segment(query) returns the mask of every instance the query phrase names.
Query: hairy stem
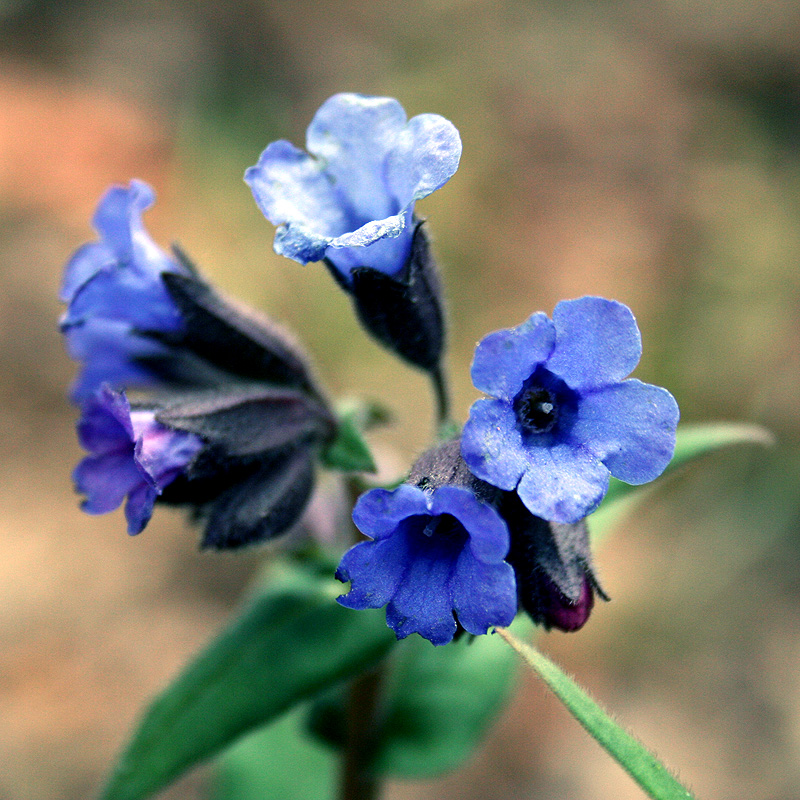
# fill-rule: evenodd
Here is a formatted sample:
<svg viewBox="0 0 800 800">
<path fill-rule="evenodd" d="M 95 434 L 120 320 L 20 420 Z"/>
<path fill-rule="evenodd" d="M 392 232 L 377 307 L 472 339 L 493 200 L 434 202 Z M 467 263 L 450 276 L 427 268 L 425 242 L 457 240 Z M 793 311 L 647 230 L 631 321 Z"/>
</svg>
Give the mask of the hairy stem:
<svg viewBox="0 0 800 800">
<path fill-rule="evenodd" d="M 440 363 L 430 373 L 436 402 L 437 414 L 437 422 L 439 427 L 449 421 L 450 411 L 450 405 L 449 386 Z"/>
</svg>

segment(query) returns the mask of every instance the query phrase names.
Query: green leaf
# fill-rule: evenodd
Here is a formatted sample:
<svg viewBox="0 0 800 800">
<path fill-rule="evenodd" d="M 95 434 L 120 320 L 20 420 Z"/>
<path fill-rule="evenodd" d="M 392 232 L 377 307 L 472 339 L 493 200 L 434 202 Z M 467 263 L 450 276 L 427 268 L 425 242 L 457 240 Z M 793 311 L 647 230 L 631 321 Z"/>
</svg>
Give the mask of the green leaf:
<svg viewBox="0 0 800 800">
<path fill-rule="evenodd" d="M 322 454 L 323 463 L 330 468 L 348 472 L 366 472 L 375 473 L 377 468 L 362 433 L 389 420 L 389 415 L 385 408 L 375 403 L 366 403 L 355 400 L 345 400 L 338 404 L 337 409 L 338 424 L 337 437 Z"/>
<path fill-rule="evenodd" d="M 730 446 L 743 444 L 772 445 L 776 441 L 771 432 L 760 426 L 752 424 L 720 423 L 686 424 L 679 426 L 674 455 L 661 477 L 667 477 L 689 463 L 701 457 Z M 594 538 L 605 532 L 660 483 L 655 483 L 636 487 L 611 477 L 606 497 L 600 507 L 590 518 L 590 528 Z"/>
<path fill-rule="evenodd" d="M 693 800 L 693 796 L 648 749 L 621 727 L 581 688 L 555 664 L 533 648 L 521 642 L 504 630 L 498 628 L 498 633 L 521 655 L 528 664 L 543 680 L 584 728 L 631 776 L 652 800 Z"/>
<path fill-rule="evenodd" d="M 376 771 L 384 775 L 406 778 L 430 777 L 457 767 L 469 758 L 506 702 L 514 686 L 517 669 L 515 656 L 498 637 L 490 634 L 476 637 L 471 641 L 467 636 L 456 642 L 438 648 L 416 635 L 398 644 L 386 688 L 385 715 L 375 762 Z M 530 629 L 528 621 L 521 618 L 517 625 Z"/>
<path fill-rule="evenodd" d="M 302 723 L 305 709 L 299 709 L 249 735 L 226 751 L 216 763 L 212 795 L 213 800 L 333 800 L 336 791 L 337 759 L 330 750 L 314 742 L 304 730 Z"/>
<path fill-rule="evenodd" d="M 394 636 L 386 626 L 383 611 L 353 611 L 339 606 L 334 599 L 342 590 L 332 579 L 312 581 L 302 574 L 294 585 L 284 577 L 279 589 L 263 592 L 190 664 L 147 710 L 101 796 L 102 800 L 141 800 L 155 793 L 194 765 L 215 754 L 247 732 L 274 719 L 299 702 L 310 698 L 331 684 L 349 678 L 375 663 L 393 646 Z"/>
</svg>

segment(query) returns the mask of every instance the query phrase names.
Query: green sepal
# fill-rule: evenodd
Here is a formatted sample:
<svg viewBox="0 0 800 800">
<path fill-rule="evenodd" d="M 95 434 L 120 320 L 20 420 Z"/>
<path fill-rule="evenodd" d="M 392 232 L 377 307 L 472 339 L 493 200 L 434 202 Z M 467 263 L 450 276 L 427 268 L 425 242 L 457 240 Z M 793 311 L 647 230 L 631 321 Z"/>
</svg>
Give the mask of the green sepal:
<svg viewBox="0 0 800 800">
<path fill-rule="evenodd" d="M 387 423 L 390 418 L 388 411 L 381 404 L 364 402 L 356 400 L 344 400 L 337 405 L 337 436 L 322 453 L 322 461 L 329 468 L 347 472 L 377 472 L 377 468 L 369 448 L 363 436 L 364 432 L 378 425 Z"/>
</svg>

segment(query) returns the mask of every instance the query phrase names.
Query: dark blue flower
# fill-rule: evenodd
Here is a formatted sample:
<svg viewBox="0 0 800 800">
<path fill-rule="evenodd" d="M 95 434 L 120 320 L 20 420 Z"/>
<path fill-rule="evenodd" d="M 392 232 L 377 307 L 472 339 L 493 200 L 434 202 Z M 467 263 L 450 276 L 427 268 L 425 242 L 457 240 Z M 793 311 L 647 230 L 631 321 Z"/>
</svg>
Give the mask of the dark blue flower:
<svg viewBox="0 0 800 800">
<path fill-rule="evenodd" d="M 457 169 L 462 147 L 457 130 L 449 121 L 435 114 L 423 114 L 408 120 L 402 107 L 395 99 L 338 93 L 321 105 L 307 131 L 306 147 L 310 156 L 284 140 L 271 143 L 262 154 L 257 165 L 248 169 L 244 175 L 262 212 L 277 228 L 274 250 L 303 264 L 324 259 L 332 264 L 347 283 L 354 268 L 367 267 L 395 276 L 409 260 L 414 230 L 412 222 L 415 201 L 424 198 L 446 183 Z"/>
<path fill-rule="evenodd" d="M 81 508 L 91 514 L 107 513 L 119 507 L 127 496 L 125 511 L 129 533 L 133 535 L 141 532 L 150 519 L 156 499 L 168 485 L 181 475 L 203 447 L 203 441 L 193 434 L 173 430 L 157 422 L 153 411 L 148 409 L 132 409 L 124 393 L 118 393 L 106 386 L 82 403 L 82 416 L 78 424 L 78 434 L 81 445 L 92 454 L 82 460 L 74 471 L 73 477 L 78 491 L 87 496 Z"/>
<path fill-rule="evenodd" d="M 399 639 L 416 632 L 438 646 L 450 642 L 456 631 L 456 621 L 471 634 L 485 634 L 490 627 L 510 625 L 517 608 L 517 595 L 513 569 L 504 560 L 509 548 L 508 529 L 496 510 L 462 486 L 442 486 L 426 492 L 415 486 L 403 485 L 393 491 L 374 489 L 361 496 L 354 510 L 353 518 L 358 528 L 373 541 L 358 543 L 345 554 L 337 572 L 338 580 L 351 582 L 350 592 L 338 599 L 343 606 L 357 609 L 386 607 L 387 622 Z"/>
<path fill-rule="evenodd" d="M 552 321 L 541 311 L 516 328 L 494 332 L 480 341 L 472 366 L 473 384 L 494 398 L 476 401 L 462 435 L 462 454 L 473 474 L 503 490 L 516 490 L 531 513 L 550 521 L 573 523 L 595 510 L 606 492 L 610 474 L 630 484 L 642 484 L 658 477 L 672 458 L 679 412 L 673 396 L 665 389 L 626 378 L 642 356 L 640 334 L 631 311 L 621 303 L 597 297 L 586 297 L 557 304 Z"/>
<path fill-rule="evenodd" d="M 92 223 L 100 235 L 100 241 L 87 244 L 78 249 L 66 266 L 60 298 L 69 305 L 61 321 L 70 354 L 83 363 L 83 369 L 73 389 L 73 399 L 80 400 L 89 397 L 105 382 L 117 387 L 148 382 L 151 377 L 142 360 L 163 355 L 166 347 L 144 332 L 172 333 L 181 327 L 181 317 L 160 276 L 165 272 L 186 273 L 186 269 L 154 244 L 142 224 L 141 215 L 154 201 L 153 191 L 147 184 L 133 179 L 129 187 L 115 186 L 108 190 L 99 203 Z"/>
</svg>

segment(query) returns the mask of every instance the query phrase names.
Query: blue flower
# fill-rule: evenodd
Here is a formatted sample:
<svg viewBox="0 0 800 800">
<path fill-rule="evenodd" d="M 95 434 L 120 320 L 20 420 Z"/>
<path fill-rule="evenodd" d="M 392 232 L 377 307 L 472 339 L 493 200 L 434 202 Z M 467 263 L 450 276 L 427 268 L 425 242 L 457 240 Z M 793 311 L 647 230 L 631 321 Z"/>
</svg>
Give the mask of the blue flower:
<svg viewBox="0 0 800 800">
<path fill-rule="evenodd" d="M 78 434 L 81 444 L 90 454 L 79 463 L 73 474 L 77 490 L 87 496 L 81 508 L 91 514 L 107 513 L 119 507 L 127 496 L 125 511 L 129 534 L 134 535 L 142 531 L 151 517 L 155 500 L 168 485 L 184 472 L 203 446 L 202 440 L 193 434 L 173 430 L 157 422 L 153 410 L 132 409 L 124 393 L 118 393 L 105 386 L 82 404 L 82 416 L 78 424 Z"/>
<path fill-rule="evenodd" d="M 469 489 L 455 486 L 441 486 L 429 492 L 407 484 L 392 491 L 376 488 L 363 495 L 354 508 L 353 518 L 358 528 L 373 541 L 358 543 L 344 555 L 336 575 L 339 580 L 352 582 L 350 592 L 338 599 L 343 606 L 356 609 L 386 607 L 386 621 L 400 639 L 417 632 L 437 646 L 450 642 L 456 631 L 455 613 L 461 626 L 471 634 L 485 634 L 489 627 L 509 625 L 517 609 L 517 595 L 513 569 L 504 560 L 509 548 L 509 530 L 495 509 L 477 499 Z"/>
<path fill-rule="evenodd" d="M 531 513 L 550 521 L 573 523 L 595 510 L 605 494 L 610 474 L 630 484 L 643 484 L 659 476 L 672 458 L 679 412 L 673 396 L 663 388 L 624 378 L 636 367 L 641 355 L 640 333 L 630 309 L 620 303 L 593 296 L 558 303 L 551 321 L 543 312 L 536 313 L 516 328 L 494 332 L 480 342 L 471 368 L 474 386 L 494 397 L 474 402 L 462 438 L 462 454 L 472 473 L 502 490 L 515 490 Z"/>
<path fill-rule="evenodd" d="M 163 355 L 165 347 L 153 338 L 142 335 L 146 332 L 172 333 L 181 327 L 180 313 L 160 279 L 164 272 L 186 273 L 186 269 L 156 246 L 143 227 L 141 213 L 155 201 L 153 191 L 147 184 L 133 179 L 129 187 L 115 186 L 108 190 L 98 205 L 93 222 L 101 241 L 86 244 L 78 249 L 67 264 L 60 297 L 70 305 L 60 322 L 71 356 L 83 363 L 83 369 L 73 388 L 73 398 L 79 401 L 91 396 L 105 382 L 117 387 L 148 382 L 151 376 L 139 360 Z"/>
<path fill-rule="evenodd" d="M 310 156 L 284 140 L 271 143 L 262 154 L 257 165 L 246 170 L 245 177 L 263 214 L 278 227 L 275 239 L 275 251 L 304 264 L 326 258 L 347 282 L 353 268 L 368 267 L 395 276 L 409 260 L 414 230 L 412 222 L 414 203 L 444 185 L 457 170 L 462 146 L 457 130 L 449 121 L 435 114 L 421 114 L 408 121 L 401 105 L 395 99 L 338 93 L 321 105 L 307 131 L 306 147 Z"/>
</svg>

